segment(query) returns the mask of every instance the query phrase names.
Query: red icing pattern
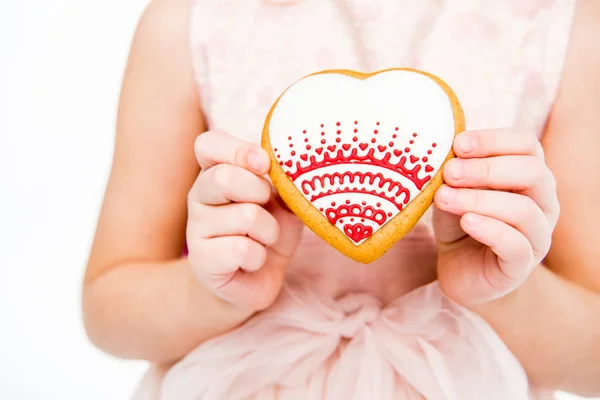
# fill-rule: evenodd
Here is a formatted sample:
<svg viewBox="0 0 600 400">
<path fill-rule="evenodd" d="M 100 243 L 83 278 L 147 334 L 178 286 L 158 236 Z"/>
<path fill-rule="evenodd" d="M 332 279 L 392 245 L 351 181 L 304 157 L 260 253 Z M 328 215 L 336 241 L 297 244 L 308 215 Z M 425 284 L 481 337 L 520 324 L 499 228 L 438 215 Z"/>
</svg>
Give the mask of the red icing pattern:
<svg viewBox="0 0 600 400">
<path fill-rule="evenodd" d="M 342 173 L 336 172 L 332 174 L 326 173 L 322 175 L 317 175 L 310 180 L 304 180 L 301 184 L 303 192 L 307 195 L 316 190 L 316 183 L 319 182 L 321 187 L 325 187 L 327 182 L 333 186 L 337 183 L 340 185 L 347 184 L 354 184 L 356 180 L 361 184 L 368 182 L 368 184 L 372 185 L 377 181 L 379 182 L 377 186 L 381 189 L 385 187 L 388 192 L 392 192 L 396 190 L 394 196 L 397 197 L 404 193 L 405 197 L 405 204 L 407 204 L 410 197 L 410 193 L 408 189 L 404 188 L 401 183 L 385 177 L 380 173 L 374 173 L 368 172 L 364 173 L 358 172 L 348 172 L 350 171 Z"/>
<path fill-rule="evenodd" d="M 350 217 L 361 218 L 363 221 L 367 219 L 376 223 L 381 226 L 387 221 L 386 214 L 382 210 L 378 210 L 371 206 L 363 206 L 356 204 L 350 205 L 341 205 L 336 208 L 328 208 L 324 213 L 332 224 L 336 224 L 341 218 Z"/>
<path fill-rule="evenodd" d="M 349 154 L 344 155 L 343 151 L 339 150 L 332 157 L 332 153 L 336 150 L 336 145 L 326 147 L 330 153 L 325 153 L 323 159 L 318 161 L 314 155 L 309 156 L 309 164 L 301 167 L 300 162 L 296 162 L 296 171 L 292 172 L 286 171 L 286 174 L 294 181 L 299 177 L 307 173 L 330 165 L 351 164 L 356 164 L 377 166 L 383 168 L 396 172 L 408 179 L 420 190 L 431 179 L 431 175 L 418 176 L 422 168 L 422 164 L 416 164 L 411 170 L 406 166 L 407 158 L 403 155 L 397 163 L 393 163 L 389 161 L 392 155 L 389 151 L 384 153 L 384 157 L 380 159 L 374 156 L 375 149 L 371 148 L 366 155 L 358 156 L 358 148 L 354 147 Z M 349 150 L 352 146 L 348 144 L 343 146 Z M 404 150 L 408 152 L 409 148 Z"/>
<path fill-rule="evenodd" d="M 385 192 L 378 192 L 374 190 L 368 190 L 364 188 L 351 188 L 347 187 L 343 189 L 339 188 L 334 190 L 330 190 L 312 196 L 310 201 L 313 202 L 324 197 L 336 194 L 353 193 L 359 193 L 372 195 L 388 201 L 401 211 L 403 207 L 402 203 L 398 203 L 394 198 L 386 196 Z M 403 200 L 404 204 L 408 204 L 408 197 Z M 380 203 L 378 203 L 378 207 L 381 207 Z"/>
<path fill-rule="evenodd" d="M 353 241 L 358 244 L 368 238 L 394 215 L 393 209 L 400 211 L 411 201 L 411 191 L 395 178 L 384 171 L 378 172 L 361 170 L 357 171 L 351 166 L 356 165 L 376 167 L 394 172 L 409 180 L 419 192 L 431 179 L 434 168 L 428 164 L 429 159 L 416 148 L 404 147 L 415 143 L 419 136 L 417 132 L 403 133 L 399 131 L 399 127 L 393 127 L 386 139 L 387 129 L 376 122 L 370 133 L 371 138 L 354 136 L 343 138 L 341 130 L 342 123 L 338 121 L 331 124 L 337 126 L 329 133 L 323 124 L 315 134 L 320 133 L 322 146 L 311 149 L 307 135 L 303 138 L 307 152 L 300 151 L 297 156 L 295 151 L 279 154 L 278 149 L 273 149 L 277 158 L 284 157 L 284 161 L 280 162 L 289 178 L 297 184 L 303 194 L 314 204 L 321 198 L 338 195 L 341 204 L 336 207 L 335 202 L 331 202 L 331 208 L 316 206 L 324 214 L 331 224 L 336 225 Z M 346 165 L 347 167 L 333 171 L 328 168 L 335 165 Z M 432 142 L 426 155 L 431 155 L 437 144 Z M 358 121 L 353 121 L 355 126 L 351 130 L 358 133 Z M 382 136 L 383 144 L 377 144 L 376 136 Z M 345 195 L 349 194 L 358 204 L 354 204 Z M 310 130 L 303 129 L 301 134 L 310 134 Z M 335 144 L 326 144 L 332 142 L 335 137 Z M 288 142 L 291 149 L 295 146 Z M 309 177 L 302 177 L 310 173 Z"/>
<path fill-rule="evenodd" d="M 369 238 L 373 232 L 372 227 L 363 225 L 362 223 L 357 223 L 352 225 L 348 224 L 344 225 L 344 233 L 352 240 L 357 243 L 364 239 Z"/>
</svg>

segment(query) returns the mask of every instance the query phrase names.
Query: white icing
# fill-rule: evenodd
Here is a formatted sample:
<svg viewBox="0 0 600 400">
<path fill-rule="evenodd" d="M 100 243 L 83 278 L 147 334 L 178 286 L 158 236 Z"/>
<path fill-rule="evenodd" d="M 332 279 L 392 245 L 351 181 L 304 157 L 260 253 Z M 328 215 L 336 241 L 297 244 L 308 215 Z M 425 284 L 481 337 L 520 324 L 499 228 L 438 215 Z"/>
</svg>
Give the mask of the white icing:
<svg viewBox="0 0 600 400">
<path fill-rule="evenodd" d="M 341 148 L 343 156 L 350 156 L 353 149 L 358 157 L 364 157 L 372 148 L 376 149 L 373 156 L 379 161 L 390 151 L 389 165 L 395 165 L 402 157 L 406 157 L 405 148 L 410 147 L 409 154 L 419 158 L 418 164 L 422 164 L 418 177 L 436 174 L 451 148 L 454 134 L 454 118 L 451 105 L 446 93 L 435 81 L 419 73 L 395 70 L 381 73 L 364 80 L 360 80 L 341 74 L 320 74 L 304 78 L 288 89 L 281 97 L 271 116 L 269 130 L 271 145 L 282 163 L 291 161 L 293 166 L 283 165 L 284 172 L 295 173 L 299 162 L 301 167 L 309 167 L 311 155 L 318 163 L 327 153 L 334 157 Z M 324 191 L 347 187 L 381 191 L 392 197 L 397 190 L 389 191 L 389 183 L 379 188 L 379 177 L 373 182 L 360 185 L 357 179 L 349 187 L 347 178 L 340 185 L 340 178 L 335 178 L 333 186 L 327 178 L 323 184 L 317 181 L 315 190 L 307 194 L 302 190 L 308 186 L 302 182 L 313 180 L 315 176 L 345 172 L 381 174 L 386 178 L 398 182 L 410 192 L 410 200 L 414 199 L 426 185 L 419 188 L 410 179 L 396 171 L 356 160 L 346 160 L 353 163 L 328 165 L 316 170 L 306 172 L 294 181 L 295 186 L 310 201 L 313 196 Z M 332 201 L 339 205 L 348 200 L 353 204 L 360 204 L 364 201 L 371 206 L 381 203 L 379 208 L 393 216 L 386 218 L 386 224 L 401 211 L 392 203 L 372 195 L 361 193 L 333 194 L 316 200 L 312 203 L 317 209 L 324 208 L 323 215 Z M 363 224 L 371 227 L 375 233 L 382 226 L 367 220 Z M 406 168 L 411 169 L 416 165 L 407 159 Z M 433 171 L 425 173 L 425 165 L 433 166 Z M 345 222 L 335 224 L 343 232 Z M 342 148 L 345 143 L 352 146 L 347 151 Z M 404 198 L 404 193 L 397 197 L 400 204 Z M 367 148 L 358 148 L 361 143 L 369 144 Z M 392 150 L 402 150 L 402 154 L 394 154 Z M 367 239 L 352 241 L 357 245 Z M 336 145 L 335 150 L 331 151 L 326 147 Z M 323 148 L 321 155 L 316 152 L 317 148 Z M 381 145 L 385 147 L 381 153 L 377 147 Z M 427 162 L 423 162 L 422 157 L 427 157 Z M 370 143 L 374 137 L 377 143 Z"/>
</svg>

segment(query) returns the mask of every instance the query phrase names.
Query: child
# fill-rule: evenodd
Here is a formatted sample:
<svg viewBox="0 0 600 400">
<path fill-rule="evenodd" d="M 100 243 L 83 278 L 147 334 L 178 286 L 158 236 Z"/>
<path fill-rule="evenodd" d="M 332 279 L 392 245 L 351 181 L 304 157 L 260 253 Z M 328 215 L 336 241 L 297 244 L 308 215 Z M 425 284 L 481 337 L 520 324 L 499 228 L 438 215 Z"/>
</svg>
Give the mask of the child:
<svg viewBox="0 0 600 400">
<path fill-rule="evenodd" d="M 599 183 L 600 67 L 600 2 L 593 0 L 418 1 L 306 0 L 155 0 L 142 17 L 134 42 L 122 89 L 114 162 L 87 271 L 83 298 L 84 318 L 89 337 L 100 348 L 119 357 L 149 360 L 155 365 L 138 391 L 137 399 L 405 399 L 539 399 L 557 388 L 588 395 L 600 393 L 600 259 L 595 239 L 600 235 Z M 284 207 L 265 176 L 269 170 L 269 157 L 259 146 L 262 124 L 271 104 L 288 85 L 310 73 L 326 69 L 379 70 L 392 67 L 414 67 L 440 76 L 455 90 L 465 109 L 468 130 L 458 135 L 453 147 L 458 157 L 447 164 L 432 211 L 382 258 L 369 265 L 358 265 L 325 244 Z M 186 242 L 190 253 L 181 257 Z"/>
</svg>

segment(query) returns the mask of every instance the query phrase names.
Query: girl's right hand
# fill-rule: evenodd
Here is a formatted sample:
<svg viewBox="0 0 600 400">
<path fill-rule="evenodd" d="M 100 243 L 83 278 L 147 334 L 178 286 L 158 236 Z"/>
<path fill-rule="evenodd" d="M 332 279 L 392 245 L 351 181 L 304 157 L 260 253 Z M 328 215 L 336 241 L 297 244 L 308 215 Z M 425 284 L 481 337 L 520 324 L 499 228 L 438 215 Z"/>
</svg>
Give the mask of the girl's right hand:
<svg viewBox="0 0 600 400">
<path fill-rule="evenodd" d="M 286 267 L 299 244 L 304 226 L 299 219 L 279 203 L 272 185 L 265 177 L 270 168 L 270 159 L 266 151 L 260 147 L 240 140 L 225 133 L 210 131 L 199 136 L 195 143 L 195 152 L 201 171 L 189 193 L 188 204 L 187 240 L 190 264 L 197 279 L 219 297 L 241 308 L 254 312 L 269 307 L 276 298 L 283 284 Z"/>
</svg>

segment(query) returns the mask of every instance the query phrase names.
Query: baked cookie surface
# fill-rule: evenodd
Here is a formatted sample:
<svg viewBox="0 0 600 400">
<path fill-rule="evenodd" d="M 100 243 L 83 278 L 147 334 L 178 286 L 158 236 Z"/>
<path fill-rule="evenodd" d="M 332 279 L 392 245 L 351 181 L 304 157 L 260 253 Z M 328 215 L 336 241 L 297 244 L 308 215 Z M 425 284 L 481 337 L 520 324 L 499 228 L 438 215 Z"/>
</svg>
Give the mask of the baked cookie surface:
<svg viewBox="0 0 600 400">
<path fill-rule="evenodd" d="M 270 176 L 281 197 L 292 211 L 300 217 L 307 226 L 332 246 L 354 260 L 365 263 L 373 262 L 411 230 L 432 203 L 435 192 L 442 184 L 441 170 L 446 161 L 453 157 L 452 144 L 455 135 L 464 130 L 465 124 L 461 106 L 453 91 L 440 79 L 425 72 L 409 69 L 393 69 L 367 74 L 345 70 L 323 71 L 301 79 L 288 88 L 273 105 L 266 119 L 261 143 L 270 155 L 272 163 Z"/>
</svg>

